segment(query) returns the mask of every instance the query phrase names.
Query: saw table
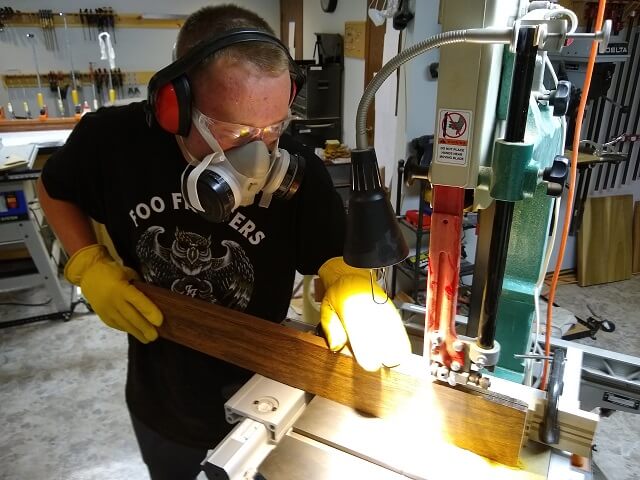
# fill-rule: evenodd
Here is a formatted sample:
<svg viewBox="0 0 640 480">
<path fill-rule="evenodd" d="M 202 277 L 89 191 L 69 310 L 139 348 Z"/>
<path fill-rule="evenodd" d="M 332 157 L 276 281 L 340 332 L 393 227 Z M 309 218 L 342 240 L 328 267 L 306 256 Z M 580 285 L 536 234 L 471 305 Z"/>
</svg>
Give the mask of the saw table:
<svg viewBox="0 0 640 480">
<path fill-rule="evenodd" d="M 69 318 L 71 311 L 71 302 L 68 292 L 65 292 L 58 278 L 58 267 L 41 233 L 41 227 L 44 222 L 42 214 L 36 204 L 35 181 L 40 175 L 35 166 L 36 158 L 43 150 L 62 146 L 71 130 L 54 130 L 40 132 L 10 132 L 0 133 L 0 160 L 19 160 L 19 165 L 13 168 L 0 171 L 0 246 L 24 245 L 27 249 L 32 262 L 30 266 L 12 269 L 0 278 L 0 290 L 10 290 L 44 284 L 55 308 L 54 313 L 21 319 L 3 321 L 0 326 L 4 327 L 41 320 L 59 318 Z"/>
<path fill-rule="evenodd" d="M 539 442 L 547 400 L 545 392 L 494 377 L 488 390 L 460 384 L 455 387 L 432 379 L 422 358 L 414 355 L 399 367 L 366 373 L 349 355 L 330 352 L 322 339 L 303 332 L 146 284 L 135 283 L 159 308 L 165 317 L 158 333 L 163 337 L 261 374 L 243 387 L 227 404 L 227 420 L 240 424 L 214 451 L 208 460 L 209 478 L 245 478 L 253 468 L 268 479 L 361 478 L 410 478 L 435 480 L 451 474 L 451 468 L 460 473 L 473 472 L 474 478 L 499 479 L 555 478 L 549 475 L 550 465 L 568 465 L 568 454 L 558 454 L 550 447 Z M 589 458 L 598 416 L 579 409 L 578 395 L 582 356 L 568 352 L 565 370 L 565 388 L 558 405 L 559 449 Z M 321 459 L 322 468 L 306 466 L 304 458 Z M 574 478 L 589 478 L 588 473 L 572 472 L 581 475 Z M 310 476 L 309 467 L 320 476 Z M 362 474 L 368 470 L 377 474 Z"/>
<path fill-rule="evenodd" d="M 256 375 L 226 404 L 227 419 L 241 422 L 207 457 L 198 480 L 261 478 L 269 480 L 319 480 L 343 478 L 446 480 L 452 478 L 471 478 L 492 480 L 591 479 L 591 474 L 587 471 L 570 466 L 570 454 L 529 440 L 522 449 L 519 464 L 514 467 L 509 467 L 455 446 L 434 436 L 409 412 L 391 419 L 374 417 L 318 396 L 312 398 L 304 392 Z"/>
</svg>

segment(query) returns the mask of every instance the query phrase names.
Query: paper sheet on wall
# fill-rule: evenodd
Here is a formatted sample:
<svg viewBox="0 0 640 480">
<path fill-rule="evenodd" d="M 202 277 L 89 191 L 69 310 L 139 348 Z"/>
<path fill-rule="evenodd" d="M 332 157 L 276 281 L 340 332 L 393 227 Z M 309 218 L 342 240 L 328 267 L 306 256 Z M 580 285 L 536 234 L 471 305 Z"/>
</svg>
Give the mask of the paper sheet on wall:
<svg viewBox="0 0 640 480">
<path fill-rule="evenodd" d="M 295 21 L 290 21 L 288 25 L 288 46 L 290 54 L 292 58 L 295 58 L 295 28 L 296 26 Z"/>
<path fill-rule="evenodd" d="M 396 103 L 397 85 L 397 76 L 394 72 L 385 81 L 376 94 L 375 101 L 375 137 L 374 144 L 380 168 L 384 167 L 387 173 L 385 183 L 389 186 L 393 180 L 393 174 L 396 170 L 395 150 L 397 131 Z M 399 32 L 392 27 L 392 22 L 387 21 L 384 42 L 382 63 L 383 65 L 396 55 L 398 50 Z"/>
</svg>

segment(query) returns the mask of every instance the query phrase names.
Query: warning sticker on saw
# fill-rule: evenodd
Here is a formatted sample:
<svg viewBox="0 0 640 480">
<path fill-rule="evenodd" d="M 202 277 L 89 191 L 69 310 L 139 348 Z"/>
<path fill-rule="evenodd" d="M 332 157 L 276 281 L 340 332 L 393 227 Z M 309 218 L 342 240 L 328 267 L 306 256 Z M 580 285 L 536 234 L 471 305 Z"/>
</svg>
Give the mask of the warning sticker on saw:
<svg viewBox="0 0 640 480">
<path fill-rule="evenodd" d="M 469 141 L 471 126 L 472 112 L 465 110 L 458 110 L 440 109 L 438 115 L 437 138 L 436 157 L 435 162 L 442 164 L 466 165 L 469 152 Z"/>
</svg>

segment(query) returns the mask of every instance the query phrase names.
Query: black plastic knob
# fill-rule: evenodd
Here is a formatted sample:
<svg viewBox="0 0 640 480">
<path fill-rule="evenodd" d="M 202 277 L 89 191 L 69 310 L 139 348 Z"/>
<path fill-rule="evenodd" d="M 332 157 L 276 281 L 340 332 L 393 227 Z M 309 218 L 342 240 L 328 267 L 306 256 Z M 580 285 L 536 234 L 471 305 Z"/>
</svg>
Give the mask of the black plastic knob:
<svg viewBox="0 0 640 480">
<path fill-rule="evenodd" d="M 570 102 L 571 92 L 571 83 L 568 81 L 562 80 L 558 82 L 556 90 L 551 92 L 549 100 L 550 103 L 553 107 L 553 115 L 558 117 L 567 115 Z"/>
<path fill-rule="evenodd" d="M 544 169 L 543 174 L 543 178 L 547 183 L 547 195 L 557 197 L 562 194 L 569 170 L 569 160 L 565 157 L 557 154 L 551 166 Z"/>
</svg>

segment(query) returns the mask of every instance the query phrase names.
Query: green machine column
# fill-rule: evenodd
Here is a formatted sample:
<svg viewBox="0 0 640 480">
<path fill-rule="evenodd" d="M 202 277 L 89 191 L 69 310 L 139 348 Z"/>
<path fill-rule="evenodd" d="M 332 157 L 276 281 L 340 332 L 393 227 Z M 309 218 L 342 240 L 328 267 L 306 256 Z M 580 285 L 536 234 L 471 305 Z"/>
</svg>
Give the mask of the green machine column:
<svg viewBox="0 0 640 480">
<path fill-rule="evenodd" d="M 547 106 L 539 106 L 536 101 L 531 101 L 529 108 L 525 140 L 530 140 L 533 147 L 531 160 L 527 166 L 528 173 L 535 171 L 536 176 L 524 175 L 523 194 L 520 200 L 515 201 L 515 205 L 501 298 L 498 307 L 496 338 L 501 346 L 500 358 L 494 373 L 498 376 L 518 382 L 522 381 L 524 374 L 524 363 L 522 359 L 516 359 L 513 355 L 527 352 L 532 324 L 535 319 L 536 288 L 543 266 L 552 214 L 553 199 L 547 195 L 546 184 L 538 180 L 538 173 L 551 166 L 556 155 L 562 152 L 562 135 L 560 118 L 552 116 L 552 110 Z M 501 174 L 492 164 L 493 176 Z M 516 190 L 507 193 L 512 199 Z"/>
<path fill-rule="evenodd" d="M 552 214 L 553 198 L 547 194 L 547 185 L 542 179 L 543 170 L 553 165 L 556 155 L 563 153 L 561 119 L 553 115 L 552 107 L 542 105 L 530 98 L 524 142 L 520 143 L 511 143 L 498 139 L 494 143 L 490 166 L 480 168 L 477 187 L 488 191 L 491 198 L 513 203 L 514 207 L 503 282 L 496 317 L 496 339 L 499 343 L 501 350 L 494 374 L 503 378 L 520 383 L 524 376 L 524 361 L 513 356 L 527 352 L 532 326 L 535 319 L 536 288 L 543 266 Z M 503 55 L 500 92 L 497 107 L 497 119 L 504 121 L 507 117 L 511 80 L 513 73 L 514 55 L 505 49 Z M 487 232 L 491 231 L 491 214 L 485 220 L 481 219 L 479 243 L 488 248 Z M 475 272 L 482 277 L 485 272 Z M 475 334 L 468 330 L 467 335 Z"/>
</svg>

